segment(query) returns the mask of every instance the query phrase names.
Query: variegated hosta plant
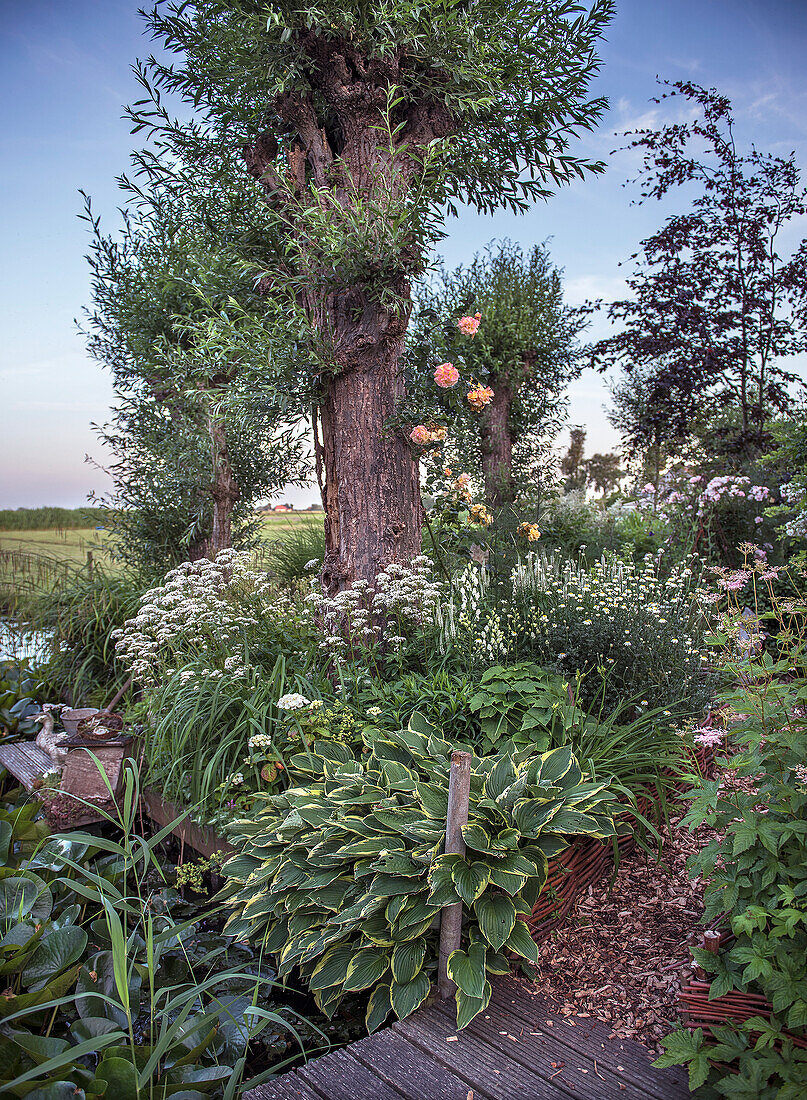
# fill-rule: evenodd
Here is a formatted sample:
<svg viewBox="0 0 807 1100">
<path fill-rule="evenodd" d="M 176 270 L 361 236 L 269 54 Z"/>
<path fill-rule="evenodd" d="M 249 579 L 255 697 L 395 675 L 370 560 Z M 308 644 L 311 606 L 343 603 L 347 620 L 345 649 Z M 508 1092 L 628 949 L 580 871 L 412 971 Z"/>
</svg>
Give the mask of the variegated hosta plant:
<svg viewBox="0 0 807 1100">
<path fill-rule="evenodd" d="M 371 989 L 366 1021 L 371 1032 L 392 1013 L 403 1019 L 428 997 L 438 962 L 439 913 L 443 906 L 462 900 L 464 907 L 463 949 L 450 956 L 449 973 L 457 985 L 457 1027 L 463 1027 L 488 1005 L 491 994 L 490 975 L 509 972 L 508 951 L 532 961 L 537 951 L 524 921 L 546 881 L 548 859 L 566 848 L 570 837 L 585 835 L 603 839 L 614 835 L 616 803 L 607 783 L 586 782 L 568 746 L 545 753 L 472 757 L 469 821 L 464 831 L 466 856 L 443 854 L 451 747 L 417 714 L 406 730 L 376 738 L 359 760 L 342 744 L 321 741 L 290 761 L 305 783 L 271 796 L 253 818 L 234 822 L 229 838 L 242 850 L 223 866 L 228 880 L 224 895 L 234 910 L 227 929 L 238 938 L 261 942 L 276 956 L 281 977 L 298 968 L 324 1013 L 332 1015 L 344 994 Z"/>
</svg>

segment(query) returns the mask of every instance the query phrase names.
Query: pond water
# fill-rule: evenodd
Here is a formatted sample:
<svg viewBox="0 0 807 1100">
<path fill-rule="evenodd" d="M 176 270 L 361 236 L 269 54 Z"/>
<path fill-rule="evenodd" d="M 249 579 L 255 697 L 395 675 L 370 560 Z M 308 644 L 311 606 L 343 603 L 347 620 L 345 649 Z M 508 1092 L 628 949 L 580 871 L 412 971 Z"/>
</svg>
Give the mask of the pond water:
<svg viewBox="0 0 807 1100">
<path fill-rule="evenodd" d="M 47 659 L 50 639 L 49 634 L 31 629 L 21 628 L 5 619 L 0 618 L 0 660 L 16 660 L 28 658 L 34 664 L 42 663 Z"/>
</svg>

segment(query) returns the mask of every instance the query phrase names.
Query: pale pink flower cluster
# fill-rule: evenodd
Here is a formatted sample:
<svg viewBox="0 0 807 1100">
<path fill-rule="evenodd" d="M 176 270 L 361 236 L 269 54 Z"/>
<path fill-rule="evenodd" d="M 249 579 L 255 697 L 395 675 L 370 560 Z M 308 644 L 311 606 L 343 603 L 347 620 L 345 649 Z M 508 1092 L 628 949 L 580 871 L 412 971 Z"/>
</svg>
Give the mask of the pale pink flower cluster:
<svg viewBox="0 0 807 1100">
<path fill-rule="evenodd" d="M 455 386 L 459 380 L 459 371 L 455 368 L 451 362 L 446 362 L 439 365 L 434 372 L 434 379 L 437 385 L 442 388 L 451 388 Z"/>
<path fill-rule="evenodd" d="M 719 730 L 712 728 L 699 728 L 694 731 L 695 734 L 694 739 L 695 743 L 704 747 L 715 747 L 723 743 L 724 738 L 724 734 Z"/>
<path fill-rule="evenodd" d="M 477 312 L 474 316 L 463 316 L 457 322 L 457 326 L 463 334 L 473 337 L 479 329 L 481 318 L 481 313 Z"/>
</svg>

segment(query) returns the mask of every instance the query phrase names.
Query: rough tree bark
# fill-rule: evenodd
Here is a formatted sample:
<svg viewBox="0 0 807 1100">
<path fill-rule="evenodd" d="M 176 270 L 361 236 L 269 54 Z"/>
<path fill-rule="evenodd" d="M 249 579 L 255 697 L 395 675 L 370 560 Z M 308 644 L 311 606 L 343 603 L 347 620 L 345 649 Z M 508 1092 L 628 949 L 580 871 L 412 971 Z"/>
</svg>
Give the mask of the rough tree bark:
<svg viewBox="0 0 807 1100">
<path fill-rule="evenodd" d="M 207 556 L 213 558 L 221 551 L 232 547 L 232 515 L 235 504 L 241 495 L 233 472 L 228 447 L 225 423 L 221 417 L 211 413 L 208 419 L 208 428 L 210 436 L 213 471 L 213 479 L 210 490 L 213 500 L 212 530 L 207 546 Z"/>
<path fill-rule="evenodd" d="M 496 376 L 491 375 L 488 380 L 494 394 L 490 403 L 484 411 L 480 423 L 480 448 L 486 500 L 488 506 L 496 508 L 513 502 L 515 498 L 515 488 L 512 464 L 513 438 L 509 421 L 513 395 L 508 375 Z"/>
<path fill-rule="evenodd" d="M 386 210 L 399 211 L 419 167 L 418 149 L 453 130 L 453 121 L 439 100 L 409 102 L 394 123 L 404 123 L 394 140 L 406 149 L 393 156 L 382 132 L 389 91 L 397 85 L 405 57 L 366 58 L 351 43 L 307 34 L 298 41 L 312 62 L 307 75 L 312 91 L 283 94 L 274 104 L 279 134 L 288 134 L 283 166 L 274 167 L 280 149 L 274 134 L 265 133 L 243 150 L 247 170 L 262 182 L 270 204 L 284 221 L 295 247 L 306 287 L 295 292 L 321 348 L 326 349 L 331 369 L 323 374 L 318 409 L 322 439 L 317 441 L 318 459 L 324 474 L 323 503 L 326 513 L 326 553 L 322 576 L 324 590 L 332 594 L 361 579 L 371 582 L 384 564 L 408 561 L 420 551 L 423 511 L 420 498 L 418 468 L 405 435 L 385 428 L 405 392 L 401 360 L 410 310 L 410 279 L 421 270 L 422 259 L 416 243 L 377 259 L 375 271 L 371 257 L 360 257 L 368 266 L 362 277 L 333 289 L 333 268 L 320 270 L 317 231 L 306 212 L 312 202 L 349 233 L 353 219 L 383 218 Z"/>
</svg>

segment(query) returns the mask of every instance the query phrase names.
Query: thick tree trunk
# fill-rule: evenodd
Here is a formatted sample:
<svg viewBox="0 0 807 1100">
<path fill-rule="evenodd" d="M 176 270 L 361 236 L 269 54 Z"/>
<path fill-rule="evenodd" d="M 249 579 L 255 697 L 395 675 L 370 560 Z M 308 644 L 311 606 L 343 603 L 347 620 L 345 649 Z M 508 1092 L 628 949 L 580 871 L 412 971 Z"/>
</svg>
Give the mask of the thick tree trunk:
<svg viewBox="0 0 807 1100">
<path fill-rule="evenodd" d="M 513 395 L 508 378 L 491 376 L 488 381 L 494 393 L 493 398 L 483 413 L 480 424 L 480 443 L 486 502 L 491 507 L 500 507 L 515 500 L 515 489 L 512 460 L 514 442 L 509 421 Z"/>
<path fill-rule="evenodd" d="M 391 562 L 407 562 L 420 552 L 423 517 L 418 467 L 405 436 L 384 427 L 404 393 L 404 384 L 400 363 L 402 339 L 381 347 L 375 356 L 366 358 L 361 369 L 348 369 L 335 376 L 327 384 L 320 408 L 322 465 L 324 473 L 323 500 L 325 511 L 326 554 L 322 573 L 323 589 L 332 595 L 359 580 L 373 582 L 379 570 Z"/>
<path fill-rule="evenodd" d="M 213 518 L 212 531 L 207 547 L 207 556 L 213 558 L 222 550 L 232 547 L 232 514 L 240 493 L 231 465 L 224 420 L 211 414 L 208 424 L 211 444 L 211 455 L 213 467 L 213 480 L 210 491 L 213 498 Z"/>
</svg>

